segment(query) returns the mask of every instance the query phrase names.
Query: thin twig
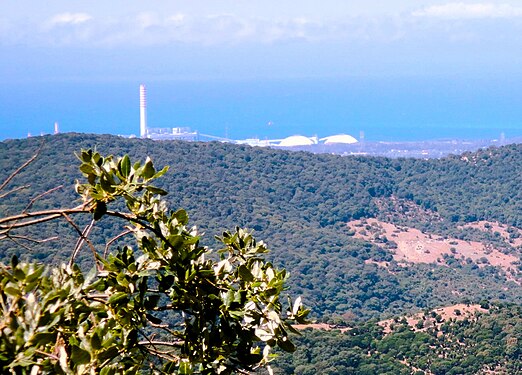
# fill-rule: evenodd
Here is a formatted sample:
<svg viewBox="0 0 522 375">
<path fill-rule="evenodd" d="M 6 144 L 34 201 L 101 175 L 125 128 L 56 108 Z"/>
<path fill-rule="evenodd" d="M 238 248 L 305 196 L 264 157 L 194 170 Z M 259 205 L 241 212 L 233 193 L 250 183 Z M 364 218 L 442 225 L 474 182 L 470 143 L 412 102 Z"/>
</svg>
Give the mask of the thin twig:
<svg viewBox="0 0 522 375">
<path fill-rule="evenodd" d="M 6 237 L 10 238 L 14 238 L 31 242 L 39 244 L 43 243 L 48 242 L 59 239 L 59 237 L 57 236 L 51 237 L 44 239 L 39 240 L 37 239 L 31 238 L 26 236 L 16 235 L 7 234 Z"/>
<path fill-rule="evenodd" d="M 42 143 L 36 153 L 28 160 L 23 164 L 9 176 L 8 177 L 0 186 L 0 191 L 4 189 L 7 184 L 17 175 L 25 168 L 33 162 L 39 155 L 42 149 L 43 145 L 43 143 Z"/>
<path fill-rule="evenodd" d="M 172 249 L 175 248 L 169 240 L 162 233 L 151 226 L 147 223 L 132 214 L 127 214 L 115 211 L 107 211 L 105 215 L 121 218 L 140 225 L 147 229 L 156 235 Z"/>
<path fill-rule="evenodd" d="M 40 199 L 46 195 L 47 195 L 63 187 L 63 185 L 60 185 L 58 186 L 40 194 L 33 198 L 22 212 L 22 213 L 26 213 L 38 199 Z"/>
<path fill-rule="evenodd" d="M 152 310 L 156 311 L 160 311 L 173 310 L 174 308 L 175 307 L 171 304 L 167 304 L 169 305 L 159 306 L 157 306 L 152 309 Z"/>
<path fill-rule="evenodd" d="M 37 350 L 34 351 L 37 353 L 43 355 L 55 360 L 59 360 L 59 357 L 51 353 L 48 353 L 37 349 Z"/>
<path fill-rule="evenodd" d="M 98 262 L 96 248 L 95 250 L 94 246 L 88 238 L 88 234 L 89 235 L 95 223 L 95 220 L 91 220 L 90 225 L 89 223 L 82 232 L 79 227 L 72 221 L 67 214 L 63 213 L 61 214 L 72 227 L 76 230 L 79 235 L 79 237 L 74 249 L 71 257 L 69 261 L 69 266 L 72 266 L 77 255 L 79 251 L 85 242 L 89 245 L 90 248 L 93 253 L 94 259 L 99 271 L 100 267 Z"/>
<path fill-rule="evenodd" d="M 29 212 L 11 216 L 0 218 L 0 229 L 15 228 L 33 225 L 42 222 L 49 221 L 61 216 L 63 213 L 67 214 L 86 213 L 91 212 L 82 205 L 69 209 L 59 209 Z M 10 225 L 4 225 L 7 223 L 14 222 L 26 219 L 42 217 L 43 215 L 44 218 L 14 224 Z"/>
<path fill-rule="evenodd" d="M 179 363 L 180 359 L 179 356 L 177 356 L 167 353 L 162 352 L 154 349 L 148 348 L 147 347 L 147 352 L 156 356 L 160 358 L 164 359 L 168 361 Z"/>
<path fill-rule="evenodd" d="M 33 249 L 18 241 L 14 238 L 13 238 L 8 234 L 4 237 L 9 239 L 19 246 L 23 247 L 24 248 L 29 251 L 32 251 Z"/>
<path fill-rule="evenodd" d="M 16 192 L 27 188 L 31 186 L 32 185 L 25 185 L 18 187 L 11 190 L 2 194 L 0 194 L 0 199 L 2 199 L 11 194 Z"/>
<path fill-rule="evenodd" d="M 149 340 L 146 340 L 138 342 L 138 345 L 149 346 L 160 346 L 177 347 L 175 348 L 181 347 L 184 343 L 184 341 L 169 342 L 163 341 L 158 341 L 154 340 L 154 341 Z"/>
<path fill-rule="evenodd" d="M 132 233 L 134 233 L 130 230 L 128 230 L 121 233 L 115 237 L 108 241 L 105 247 L 104 253 L 103 256 L 105 260 L 108 254 L 110 245 L 114 242 L 120 238 Z"/>
</svg>

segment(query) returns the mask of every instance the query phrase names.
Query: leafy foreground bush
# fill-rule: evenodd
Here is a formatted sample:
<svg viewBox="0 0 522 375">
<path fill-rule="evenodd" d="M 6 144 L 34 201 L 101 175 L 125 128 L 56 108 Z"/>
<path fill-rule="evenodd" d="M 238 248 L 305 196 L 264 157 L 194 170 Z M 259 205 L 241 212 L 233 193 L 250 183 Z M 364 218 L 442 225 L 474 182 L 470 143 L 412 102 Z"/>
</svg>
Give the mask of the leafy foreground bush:
<svg viewBox="0 0 522 375">
<path fill-rule="evenodd" d="M 132 164 L 127 156 L 117 159 L 102 156 L 90 150 L 81 152 L 81 170 L 88 182 L 75 185 L 83 204 L 73 208 L 32 212 L 27 210 L 19 215 L 0 219 L 0 239 L 33 241 L 17 231 L 47 221 L 63 219 L 78 232 L 79 237 L 69 262 L 51 270 L 44 265 L 20 262 L 15 256 L 10 266 L 0 264 L 0 373 L 23 374 L 134 374 L 138 372 L 188 374 L 220 374 L 243 373 L 268 365 L 271 348 L 277 345 L 287 352 L 295 350 L 288 333 L 295 332 L 290 323 L 304 323 L 308 311 L 303 308 L 299 298 L 294 302 L 290 301 L 285 317 L 280 299 L 286 277 L 286 270 L 278 270 L 262 259 L 268 248 L 242 229 L 224 233 L 219 239 L 224 245 L 213 261 L 208 249 L 200 245 L 195 228 L 187 229 L 188 217 L 185 211 L 169 211 L 161 198 L 166 192 L 151 185 L 151 181 L 165 173 L 167 168 L 157 172 L 149 158 L 144 164 Z M 92 229 L 102 217 L 125 221 L 126 229 L 118 238 L 108 240 L 104 254 L 100 256 L 89 239 Z M 96 266 L 86 276 L 75 262 L 82 247 L 90 247 Z M 120 246 L 113 254 L 108 250 L 115 241 L 121 242 L 128 235 L 134 236 L 133 244 Z M 77 223 L 83 214 L 93 215 L 90 223 L 82 230 Z M 126 209 L 113 210 L 118 201 L 124 201 Z M 20 171 L 7 178 L 2 188 Z"/>
</svg>

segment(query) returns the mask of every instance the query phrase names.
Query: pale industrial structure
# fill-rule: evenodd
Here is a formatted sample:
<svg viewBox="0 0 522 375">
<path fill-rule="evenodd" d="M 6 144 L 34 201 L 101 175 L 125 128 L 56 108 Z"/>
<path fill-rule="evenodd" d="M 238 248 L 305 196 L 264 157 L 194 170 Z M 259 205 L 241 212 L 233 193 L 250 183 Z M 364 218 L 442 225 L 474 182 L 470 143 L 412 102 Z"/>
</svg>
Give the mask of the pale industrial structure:
<svg viewBox="0 0 522 375">
<path fill-rule="evenodd" d="M 235 140 L 211 135 L 203 134 L 192 130 L 188 127 L 149 127 L 147 121 L 147 107 L 146 88 L 144 84 L 141 84 L 139 89 L 140 103 L 140 137 L 156 140 L 177 140 L 190 141 L 209 140 L 254 146 L 265 147 L 294 147 L 311 146 L 321 144 L 328 145 L 353 144 L 359 142 L 353 137 L 346 134 L 335 135 L 319 139 L 317 136 L 309 137 L 301 135 L 295 135 L 287 137 L 283 139 L 271 139 L 273 140 L 254 138 L 250 138 L 242 140 Z"/>
</svg>

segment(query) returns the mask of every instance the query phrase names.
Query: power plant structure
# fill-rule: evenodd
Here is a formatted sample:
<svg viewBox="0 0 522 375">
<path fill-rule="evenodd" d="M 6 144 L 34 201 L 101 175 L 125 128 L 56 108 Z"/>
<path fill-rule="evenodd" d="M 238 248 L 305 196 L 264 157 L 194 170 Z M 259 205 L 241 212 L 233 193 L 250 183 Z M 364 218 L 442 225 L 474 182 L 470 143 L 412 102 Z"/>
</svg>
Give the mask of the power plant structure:
<svg viewBox="0 0 522 375">
<path fill-rule="evenodd" d="M 350 145 L 358 142 L 354 137 L 344 134 L 340 134 L 319 139 L 317 136 L 312 137 L 308 137 L 300 135 L 295 135 L 282 139 L 274 139 L 270 140 L 266 139 L 252 138 L 241 140 L 237 140 L 200 133 L 197 131 L 192 131 L 190 127 L 149 127 L 147 123 L 147 108 L 146 87 L 142 83 L 139 88 L 140 102 L 140 137 L 156 140 L 173 140 L 196 141 L 217 141 L 263 147 L 295 147 L 312 146 L 321 144 L 328 145 Z"/>
<path fill-rule="evenodd" d="M 140 94 L 140 137 L 143 138 L 147 138 L 147 126 L 146 105 L 146 88 L 144 84 L 142 84 L 141 83 L 139 92 Z"/>
<path fill-rule="evenodd" d="M 148 127 L 147 120 L 147 107 L 146 88 L 144 84 L 141 84 L 139 89 L 140 99 L 140 138 L 147 138 L 157 140 L 176 140 L 195 141 L 199 140 L 199 136 L 198 132 L 194 132 L 188 127 L 157 128 L 153 127 Z"/>
</svg>

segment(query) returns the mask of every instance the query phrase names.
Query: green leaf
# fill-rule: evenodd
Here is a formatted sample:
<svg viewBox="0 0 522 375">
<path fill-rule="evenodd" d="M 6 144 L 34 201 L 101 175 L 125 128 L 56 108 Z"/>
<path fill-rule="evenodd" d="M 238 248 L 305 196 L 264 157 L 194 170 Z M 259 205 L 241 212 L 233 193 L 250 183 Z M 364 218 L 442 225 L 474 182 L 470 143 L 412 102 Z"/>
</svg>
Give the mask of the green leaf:
<svg viewBox="0 0 522 375">
<path fill-rule="evenodd" d="M 109 182 L 109 178 L 104 174 L 103 174 L 100 179 L 100 184 L 102 188 L 105 192 L 111 193 L 111 194 L 115 192 L 115 188 L 112 185 L 110 180 Z"/>
<path fill-rule="evenodd" d="M 152 162 L 148 157 L 142 171 L 141 176 L 146 179 L 150 179 L 154 176 L 156 172 Z"/>
<path fill-rule="evenodd" d="M 124 292 L 119 292 L 114 294 L 109 298 L 108 302 L 109 304 L 114 305 L 120 304 L 127 301 L 128 299 L 128 294 Z"/>
<path fill-rule="evenodd" d="M 193 372 L 191 364 L 188 362 L 181 362 L 179 366 L 179 375 L 188 375 L 193 374 Z"/>
<path fill-rule="evenodd" d="M 45 265 L 41 265 L 35 269 L 35 271 L 27 276 L 26 281 L 27 283 L 31 283 L 34 281 L 35 281 L 40 278 L 40 277 L 43 273 L 45 270 Z"/>
<path fill-rule="evenodd" d="M 168 192 L 162 189 L 152 186 L 146 186 L 146 189 L 152 193 L 154 194 L 163 195 L 167 195 L 168 193 Z"/>
<path fill-rule="evenodd" d="M 121 272 L 117 275 L 116 280 L 120 286 L 127 287 L 129 286 L 129 281 L 128 281 L 126 276 L 125 273 Z"/>
<path fill-rule="evenodd" d="M 100 370 L 100 375 L 115 375 L 116 373 L 115 369 L 113 367 L 106 366 Z"/>
<path fill-rule="evenodd" d="M 91 358 L 91 356 L 89 352 L 77 346 L 72 346 L 71 355 L 71 362 L 75 363 L 77 365 L 86 364 L 90 362 Z"/>
<path fill-rule="evenodd" d="M 130 158 L 127 156 L 129 155 L 124 155 L 122 159 L 121 158 L 118 164 L 118 170 L 123 177 L 127 178 L 130 174 L 131 169 Z"/>
<path fill-rule="evenodd" d="M 162 322 L 162 320 L 150 314 L 146 314 L 147 319 L 152 323 L 155 324 L 161 324 Z"/>
<path fill-rule="evenodd" d="M 81 172 L 82 172 L 87 175 L 95 175 L 96 173 L 94 169 L 90 164 L 84 163 L 82 164 L 81 164 L 79 168 Z"/>
<path fill-rule="evenodd" d="M 43 332 L 39 332 L 34 335 L 31 340 L 29 344 L 30 345 L 36 347 L 38 347 L 43 346 L 48 344 L 52 344 L 56 342 L 56 333 Z"/>
<path fill-rule="evenodd" d="M 92 150 L 82 150 L 80 160 L 87 163 L 88 162 L 91 160 L 92 156 Z"/>
<path fill-rule="evenodd" d="M 160 177 L 166 173 L 169 169 L 169 166 L 165 166 L 165 167 L 154 175 L 154 178 L 156 178 Z"/>
<path fill-rule="evenodd" d="M 102 344 L 100 338 L 96 332 L 95 332 L 92 337 L 91 340 L 91 345 L 94 350 L 98 350 L 102 348 Z"/>
<path fill-rule="evenodd" d="M 14 277 L 18 280 L 24 280 L 26 276 L 24 271 L 20 268 L 15 268 L 13 272 Z"/>
<path fill-rule="evenodd" d="M 158 294 L 153 294 L 146 296 L 144 303 L 145 308 L 148 309 L 152 309 L 156 307 L 160 299 L 160 295 Z"/>
<path fill-rule="evenodd" d="M 188 215 L 186 211 L 182 209 L 181 209 L 177 211 L 173 215 L 181 225 L 185 225 L 188 224 L 189 219 Z"/>
<path fill-rule="evenodd" d="M 13 255 L 11 259 L 11 266 L 13 269 L 16 268 L 19 263 L 19 260 L 17 255 Z"/>
<path fill-rule="evenodd" d="M 105 214 L 107 211 L 107 206 L 105 202 L 97 201 L 94 210 L 93 215 L 93 219 L 96 221 L 100 220 Z"/>
<path fill-rule="evenodd" d="M 287 352 L 294 352 L 296 349 L 295 345 L 287 338 L 289 337 L 283 337 L 277 340 L 277 345 L 282 349 Z"/>
<path fill-rule="evenodd" d="M 238 269 L 239 274 L 242 279 L 248 282 L 250 282 L 254 280 L 254 277 L 250 270 L 249 270 L 247 266 L 243 265 L 241 265 Z"/>
</svg>

